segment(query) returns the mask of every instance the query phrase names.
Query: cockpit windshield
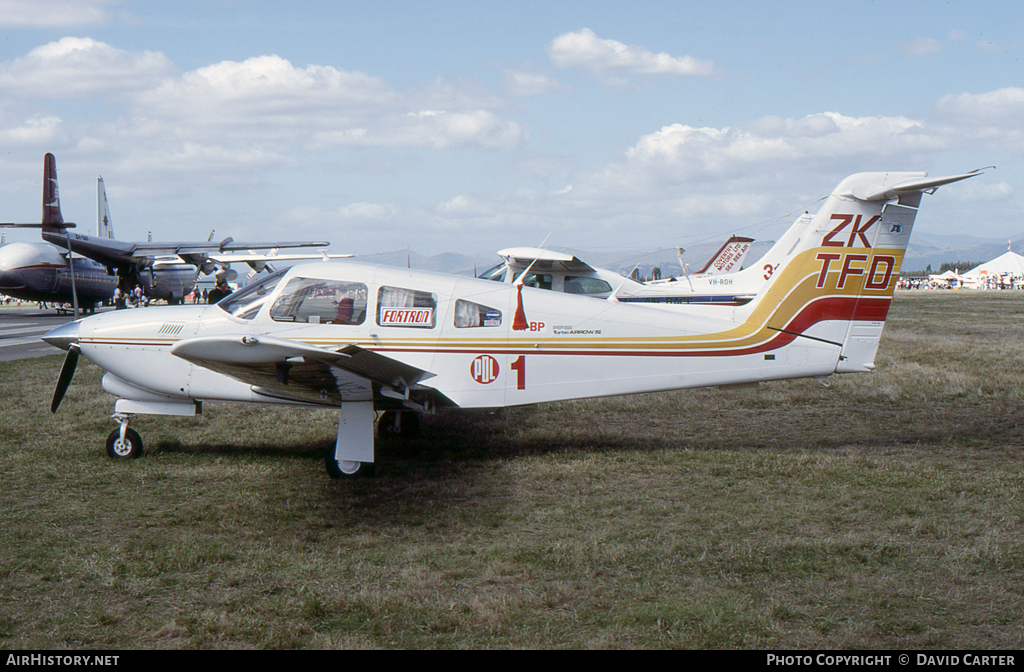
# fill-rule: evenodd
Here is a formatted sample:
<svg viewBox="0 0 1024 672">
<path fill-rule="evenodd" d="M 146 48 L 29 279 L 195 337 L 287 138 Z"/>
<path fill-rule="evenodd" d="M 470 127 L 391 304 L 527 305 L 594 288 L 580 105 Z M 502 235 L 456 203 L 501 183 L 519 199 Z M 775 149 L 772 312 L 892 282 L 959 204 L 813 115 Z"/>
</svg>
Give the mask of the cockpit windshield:
<svg viewBox="0 0 1024 672">
<path fill-rule="evenodd" d="M 224 298 L 215 305 L 236 317 L 244 319 L 253 319 L 269 296 L 273 293 L 276 286 L 284 276 L 287 269 L 276 272 L 248 285 Z"/>
<path fill-rule="evenodd" d="M 506 277 L 507 267 L 506 263 L 501 263 L 485 271 L 478 276 L 478 278 L 500 282 L 504 282 Z"/>
</svg>

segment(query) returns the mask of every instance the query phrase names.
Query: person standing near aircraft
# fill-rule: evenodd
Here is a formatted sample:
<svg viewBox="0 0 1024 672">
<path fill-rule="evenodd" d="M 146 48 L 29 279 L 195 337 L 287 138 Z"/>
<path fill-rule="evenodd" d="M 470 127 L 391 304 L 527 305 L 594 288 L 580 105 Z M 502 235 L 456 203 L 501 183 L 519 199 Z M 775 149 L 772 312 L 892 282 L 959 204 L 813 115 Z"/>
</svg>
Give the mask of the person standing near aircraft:
<svg viewBox="0 0 1024 672">
<path fill-rule="evenodd" d="M 207 297 L 207 301 L 210 305 L 218 302 L 218 301 L 231 294 L 232 292 L 227 282 L 225 277 L 218 278 L 214 289 L 209 292 Z"/>
</svg>

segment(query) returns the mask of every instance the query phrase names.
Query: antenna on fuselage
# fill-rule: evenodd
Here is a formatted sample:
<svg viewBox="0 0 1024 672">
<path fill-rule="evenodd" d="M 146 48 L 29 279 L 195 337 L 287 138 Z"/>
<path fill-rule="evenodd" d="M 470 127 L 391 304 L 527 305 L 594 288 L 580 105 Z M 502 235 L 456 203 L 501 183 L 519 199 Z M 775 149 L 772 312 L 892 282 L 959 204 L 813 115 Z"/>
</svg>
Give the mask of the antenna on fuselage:
<svg viewBox="0 0 1024 672">
<path fill-rule="evenodd" d="M 677 255 L 680 264 L 685 278 L 686 278 L 690 286 L 691 291 L 693 291 L 692 281 L 690 279 L 688 275 L 688 265 L 684 262 L 683 257 L 684 252 L 685 254 L 685 249 L 681 247 L 676 247 Z"/>
<path fill-rule="evenodd" d="M 517 285 L 522 285 L 525 277 L 537 260 L 538 259 L 534 258 L 522 273 L 518 277 L 514 279 L 512 284 Z"/>
</svg>

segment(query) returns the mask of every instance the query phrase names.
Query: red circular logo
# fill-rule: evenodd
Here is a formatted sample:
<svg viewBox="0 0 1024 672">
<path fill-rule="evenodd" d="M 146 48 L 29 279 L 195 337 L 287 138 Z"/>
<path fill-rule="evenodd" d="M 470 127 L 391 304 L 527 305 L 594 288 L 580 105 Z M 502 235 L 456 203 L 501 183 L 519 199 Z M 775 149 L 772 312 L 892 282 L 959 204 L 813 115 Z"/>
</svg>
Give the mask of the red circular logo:
<svg viewBox="0 0 1024 672">
<path fill-rule="evenodd" d="M 499 371 L 499 365 L 496 359 L 488 355 L 482 355 L 475 358 L 471 363 L 470 371 L 473 378 L 476 382 L 483 384 L 488 384 L 494 381 L 498 377 Z"/>
</svg>

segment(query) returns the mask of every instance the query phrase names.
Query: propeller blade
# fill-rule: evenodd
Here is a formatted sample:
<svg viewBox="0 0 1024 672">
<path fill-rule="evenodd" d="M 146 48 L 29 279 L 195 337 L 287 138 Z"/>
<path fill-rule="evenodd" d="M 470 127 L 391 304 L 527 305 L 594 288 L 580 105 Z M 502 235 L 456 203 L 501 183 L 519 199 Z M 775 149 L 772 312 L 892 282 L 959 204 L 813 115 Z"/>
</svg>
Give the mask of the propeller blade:
<svg viewBox="0 0 1024 672">
<path fill-rule="evenodd" d="M 52 414 L 57 411 L 72 379 L 76 368 L 80 349 L 78 344 L 70 344 L 58 378 L 50 408 Z"/>
</svg>

